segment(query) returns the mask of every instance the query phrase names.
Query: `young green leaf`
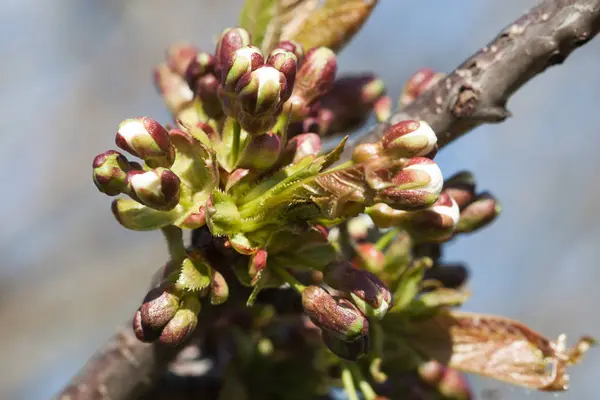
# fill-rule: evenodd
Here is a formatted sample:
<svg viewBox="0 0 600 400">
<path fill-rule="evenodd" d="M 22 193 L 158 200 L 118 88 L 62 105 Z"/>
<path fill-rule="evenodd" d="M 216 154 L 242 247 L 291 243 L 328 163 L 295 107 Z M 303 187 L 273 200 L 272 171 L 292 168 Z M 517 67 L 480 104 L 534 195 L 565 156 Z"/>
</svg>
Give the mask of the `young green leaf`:
<svg viewBox="0 0 600 400">
<path fill-rule="evenodd" d="M 275 14 L 276 4 L 277 0 L 246 0 L 240 16 L 240 26 L 248 31 L 252 37 L 253 44 L 260 47 L 269 29 L 269 26 L 272 25 L 272 21 Z"/>
</svg>

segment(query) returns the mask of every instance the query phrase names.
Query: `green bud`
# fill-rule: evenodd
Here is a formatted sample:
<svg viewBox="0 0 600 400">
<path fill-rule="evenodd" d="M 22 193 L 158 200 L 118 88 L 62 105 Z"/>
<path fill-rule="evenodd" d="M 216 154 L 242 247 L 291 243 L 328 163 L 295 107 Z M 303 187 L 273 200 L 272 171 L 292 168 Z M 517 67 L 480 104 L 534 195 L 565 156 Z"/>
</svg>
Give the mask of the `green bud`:
<svg viewBox="0 0 600 400">
<path fill-rule="evenodd" d="M 366 163 L 375 161 L 383 155 L 383 151 L 379 142 L 374 143 L 364 143 L 357 146 L 353 149 L 352 160 L 356 163 Z"/>
<path fill-rule="evenodd" d="M 249 133 L 255 135 L 267 132 L 272 129 L 277 121 L 277 115 L 257 116 L 252 115 L 245 112 L 241 110 L 235 110 L 236 113 L 235 116 L 243 129 Z"/>
<path fill-rule="evenodd" d="M 282 73 L 285 78 L 286 83 L 286 87 L 282 95 L 282 101 L 286 101 L 291 96 L 294 86 L 298 63 L 296 55 L 292 52 L 277 48 L 271 52 L 267 60 L 266 64 L 273 67 Z"/>
<path fill-rule="evenodd" d="M 168 169 L 160 167 L 149 171 L 132 170 L 127 173 L 126 181 L 127 187 L 127 193 L 135 200 L 147 206 L 157 210 L 168 211 L 174 208 L 179 203 L 180 180 L 178 176 Z"/>
<path fill-rule="evenodd" d="M 370 340 L 368 335 L 359 338 L 353 341 L 345 341 L 325 331 L 322 331 L 322 339 L 327 348 L 339 357 L 351 361 L 355 361 L 369 352 L 370 346 Z"/>
<path fill-rule="evenodd" d="M 302 292 L 302 302 L 304 311 L 318 327 L 330 333 L 339 339 L 347 341 L 352 341 L 368 335 L 369 325 L 368 321 L 355 305 L 346 299 L 332 296 L 321 287 L 313 286 L 309 286 Z"/>
<path fill-rule="evenodd" d="M 401 157 L 406 158 L 420 156 L 425 156 L 433 151 L 437 142 L 437 137 L 435 133 L 427 123 L 423 121 L 407 120 L 393 125 L 386 131 L 381 139 L 381 145 L 385 153 L 394 157 Z"/>
<path fill-rule="evenodd" d="M 239 81 L 245 74 L 255 70 L 264 64 L 264 59 L 259 49 L 254 46 L 246 46 L 236 50 L 227 60 L 227 62 L 222 65 L 221 83 L 225 92 L 232 93 L 234 92 Z"/>
<path fill-rule="evenodd" d="M 262 116 L 275 115 L 279 114 L 287 88 L 287 83 L 284 74 L 279 71 L 275 68 L 270 66 L 263 66 L 243 75 L 239 80 L 236 87 L 237 100 L 239 101 L 241 110 L 250 115 L 255 116 Z"/>
<path fill-rule="evenodd" d="M 374 274 L 368 271 L 355 268 L 347 261 L 338 261 L 328 265 L 324 271 L 324 281 L 332 287 L 337 290 L 349 293 L 354 303 L 363 314 L 380 319 L 384 317 L 387 312 L 393 305 L 393 297 L 391 292 L 383 282 Z"/>
<path fill-rule="evenodd" d="M 147 207 L 132 199 L 120 198 L 113 201 L 111 208 L 114 216 L 121 225 L 128 229 L 143 231 L 154 230 L 174 223 L 179 216 L 180 209 L 180 205 L 170 211 L 160 211 Z"/>
<path fill-rule="evenodd" d="M 301 44 L 295 41 L 291 40 L 285 40 L 278 43 L 275 47 L 274 51 L 279 49 L 287 51 L 292 53 L 295 55 L 297 64 L 300 65 L 304 62 L 304 50 Z"/>
<path fill-rule="evenodd" d="M 124 191 L 127 183 L 125 183 L 127 172 L 135 168 L 135 164 L 129 162 L 123 155 L 118 152 L 113 150 L 109 150 L 96 156 L 93 161 L 93 180 L 97 188 L 102 192 L 110 196 L 114 196 Z"/>
<path fill-rule="evenodd" d="M 225 279 L 222 274 L 217 271 L 213 269 L 212 272 L 212 277 L 211 288 L 210 301 L 212 305 L 218 305 L 222 304 L 227 301 L 229 294 L 229 290 L 228 285 Z"/>
<path fill-rule="evenodd" d="M 173 163 L 175 156 L 175 151 L 168 134 L 167 130 L 155 120 L 149 117 L 139 117 L 125 120 L 119 124 L 115 140 L 117 146 L 135 156 L 144 160 L 149 167 L 170 167 Z"/>
<path fill-rule="evenodd" d="M 479 195 L 460 212 L 460 219 L 456 231 L 462 233 L 469 233 L 482 228 L 491 223 L 500 213 L 502 208 L 498 201 L 489 193 L 483 193 Z"/>
<path fill-rule="evenodd" d="M 198 317 L 201 307 L 200 301 L 198 299 L 195 295 L 187 295 L 182 301 L 181 306 L 170 321 L 165 325 L 160 335 L 159 340 L 162 344 L 175 346 L 183 343 L 195 330 L 198 322 Z"/>
<path fill-rule="evenodd" d="M 232 28 L 226 28 L 221 34 L 218 40 L 215 55 L 216 69 L 219 77 L 222 70 L 232 56 L 235 51 L 251 44 L 251 36 L 249 32 L 242 28 L 238 27 L 234 27 Z"/>
<path fill-rule="evenodd" d="M 172 284 L 165 284 L 149 291 L 144 300 L 140 310 L 143 325 L 155 330 L 162 328 L 168 322 L 173 318 L 179 307 L 180 299 L 176 292 L 176 290 Z"/>
<path fill-rule="evenodd" d="M 281 153 L 282 147 L 281 139 L 279 136 L 271 133 L 253 136 L 241 155 L 241 156 L 238 162 L 238 167 L 260 171 L 264 171 L 273 167 L 278 160 Z"/>
<path fill-rule="evenodd" d="M 207 224 L 212 234 L 216 236 L 221 235 L 232 235 L 239 232 L 242 224 L 242 219 L 234 200 L 232 197 L 218 190 L 214 190 L 209 198 L 206 205 L 207 217 Z"/>
</svg>

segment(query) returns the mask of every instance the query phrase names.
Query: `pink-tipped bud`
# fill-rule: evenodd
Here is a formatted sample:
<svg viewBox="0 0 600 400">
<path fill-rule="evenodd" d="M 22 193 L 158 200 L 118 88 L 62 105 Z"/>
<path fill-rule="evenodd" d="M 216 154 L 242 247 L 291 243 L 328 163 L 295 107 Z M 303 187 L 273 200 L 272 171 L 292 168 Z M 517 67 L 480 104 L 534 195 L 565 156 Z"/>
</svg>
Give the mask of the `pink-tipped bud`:
<svg viewBox="0 0 600 400">
<path fill-rule="evenodd" d="M 171 171 L 165 168 L 160 167 L 149 171 L 134 170 L 127 173 L 126 181 L 127 185 L 127 193 L 135 200 L 142 204 L 155 209 L 163 211 L 167 211 L 173 209 L 179 201 L 180 178 Z"/>
<path fill-rule="evenodd" d="M 377 272 L 382 271 L 384 267 L 386 262 L 385 257 L 382 251 L 377 248 L 374 244 L 370 243 L 362 243 L 357 246 L 357 256 L 360 266 L 372 272 Z"/>
<path fill-rule="evenodd" d="M 169 284 L 165 284 L 151 290 L 147 294 L 140 309 L 141 313 L 142 323 L 146 326 L 156 330 L 161 328 L 171 320 L 179 308 L 180 299 L 173 285 Z"/>
<path fill-rule="evenodd" d="M 421 94 L 433 86 L 438 82 L 445 77 L 445 74 L 436 72 L 429 68 L 422 68 L 410 77 L 404 86 L 400 100 L 400 106 L 403 107 L 411 103 Z"/>
<path fill-rule="evenodd" d="M 245 46 L 235 51 L 228 59 L 226 63 L 222 65 L 221 76 L 220 80 L 225 92 L 232 93 L 234 92 L 237 84 L 244 74 L 255 70 L 264 64 L 264 59 L 262 54 L 258 48 L 254 46 Z"/>
<path fill-rule="evenodd" d="M 435 203 L 430 207 L 426 209 L 412 212 L 408 212 L 404 222 L 402 225 L 412 236 L 421 241 L 434 242 L 443 242 L 449 240 L 453 235 L 459 222 L 460 212 L 456 202 L 447 194 L 442 192 Z"/>
<path fill-rule="evenodd" d="M 124 191 L 126 186 L 126 176 L 128 171 L 135 169 L 135 164 L 129 162 L 123 155 L 118 152 L 113 150 L 109 150 L 96 156 L 93 161 L 93 180 L 97 188 L 102 192 L 110 196 L 114 196 Z"/>
<path fill-rule="evenodd" d="M 267 60 L 266 64 L 273 67 L 279 71 L 284 75 L 286 82 L 286 89 L 282 95 L 282 100 L 285 101 L 290 97 L 294 86 L 298 63 L 297 58 L 294 53 L 280 49 L 275 49 L 270 54 Z"/>
<path fill-rule="evenodd" d="M 212 74 L 207 74 L 197 79 L 195 83 L 194 90 L 195 95 L 201 100 L 202 107 L 207 116 L 213 119 L 217 119 L 223 115 L 223 110 L 219 95 L 219 80 Z"/>
<path fill-rule="evenodd" d="M 393 104 L 391 97 L 387 96 L 381 96 L 375 103 L 373 108 L 377 122 L 381 123 L 387 121 L 391 117 Z"/>
<path fill-rule="evenodd" d="M 223 30 L 218 40 L 215 55 L 215 65 L 218 78 L 219 77 L 222 69 L 236 50 L 251 44 L 251 36 L 249 32 L 242 28 L 238 27 L 234 27 L 232 28 L 227 28 Z"/>
<path fill-rule="evenodd" d="M 305 61 L 298 72 L 296 79 L 296 85 L 294 89 L 294 94 L 298 94 L 309 103 L 322 96 L 331 89 L 333 85 L 337 68 L 337 60 L 334 52 L 325 47 L 319 47 L 310 50 L 306 55 Z"/>
<path fill-rule="evenodd" d="M 177 311 L 173 317 L 164 327 L 159 338 L 160 343 L 173 346 L 182 344 L 185 340 L 189 338 L 196 328 L 198 321 L 197 315 L 200 312 L 201 306 L 198 298 L 193 295 L 187 295 L 182 301 L 181 307 Z"/>
<path fill-rule="evenodd" d="M 222 304 L 227 301 L 229 294 L 229 288 L 227 283 L 225 279 L 222 274 L 215 270 L 213 270 L 212 273 L 211 288 L 210 297 L 210 301 L 212 305 L 218 305 Z"/>
<path fill-rule="evenodd" d="M 281 49 L 293 53 L 296 57 L 298 66 L 303 63 L 304 57 L 304 50 L 301 44 L 297 42 L 290 40 L 285 40 L 278 43 L 275 47 L 275 49 Z"/>
<path fill-rule="evenodd" d="M 435 162 L 427 158 L 421 157 L 415 157 L 410 159 L 406 167 L 404 168 L 391 178 L 390 187 L 378 191 L 377 196 L 377 201 L 382 201 L 394 209 L 403 210 L 410 210 L 423 208 L 432 205 L 437 199 L 442 189 L 443 183 L 443 179 L 441 171 Z"/>
<path fill-rule="evenodd" d="M 142 316 L 139 308 L 134 315 L 132 322 L 132 328 L 137 339 L 142 342 L 146 343 L 150 343 L 156 341 L 160 336 L 161 330 L 155 330 L 146 325 L 142 321 Z"/>
<path fill-rule="evenodd" d="M 502 208 L 498 201 L 489 193 L 483 193 L 478 196 L 460 212 L 460 220 L 456 232 L 467 233 L 483 228 L 492 222 L 501 212 Z"/>
<path fill-rule="evenodd" d="M 425 156 L 433 151 L 437 142 L 437 137 L 435 133 L 427 123 L 423 121 L 408 120 L 402 121 L 391 126 L 385 133 L 381 139 L 381 146 L 387 154 L 394 157 L 403 158 L 421 156 Z"/>
<path fill-rule="evenodd" d="M 139 117 L 125 120 L 119 124 L 115 139 L 116 145 L 122 149 L 144 160 L 149 167 L 171 167 L 175 158 L 175 150 L 172 144 L 167 130 L 159 123 L 155 120 L 149 117 Z"/>
<path fill-rule="evenodd" d="M 216 61 L 214 56 L 206 52 L 198 52 L 190 61 L 186 69 L 184 76 L 188 84 L 191 88 L 195 87 L 197 80 L 204 76 L 208 74 L 214 74 Z"/>
<path fill-rule="evenodd" d="M 259 276 L 259 275 L 267 266 L 268 252 L 264 249 L 260 249 L 253 253 L 250 257 L 248 267 L 248 271 L 249 275 L 253 280 Z"/>
<path fill-rule="evenodd" d="M 177 43 L 170 46 L 167 51 L 167 63 L 170 69 L 179 75 L 184 77 L 187 69 L 191 61 L 195 58 L 198 53 L 198 51 L 196 47 L 190 44 L 184 43 Z"/>
<path fill-rule="evenodd" d="M 467 171 L 461 171 L 444 181 L 444 192 L 448 193 L 456 202 L 461 210 L 474 200 L 476 185 L 473 175 Z"/>
<path fill-rule="evenodd" d="M 167 65 L 161 64 L 154 69 L 154 79 L 156 87 L 162 96 L 169 109 L 172 113 L 176 113 L 189 104 L 193 99 L 193 93 L 186 81 L 179 75 L 170 69 Z"/>
<path fill-rule="evenodd" d="M 305 133 L 295 136 L 289 140 L 285 151 L 287 156 L 289 154 L 292 159 L 291 162 L 296 163 L 305 157 L 310 156 L 317 156 L 322 151 L 322 142 L 320 136 L 314 133 Z"/>
<path fill-rule="evenodd" d="M 472 399 L 472 394 L 467 379 L 458 371 L 451 368 L 446 368 L 440 382 L 439 382 L 438 386 L 439 393 L 448 399 L 457 400 L 468 400 Z"/>
<path fill-rule="evenodd" d="M 276 115 L 281 111 L 281 106 L 283 102 L 283 97 L 286 91 L 287 84 L 284 74 L 275 68 L 268 66 L 263 66 L 242 76 L 236 87 L 237 101 L 238 99 L 242 111 L 252 116 L 258 117 Z"/>
</svg>

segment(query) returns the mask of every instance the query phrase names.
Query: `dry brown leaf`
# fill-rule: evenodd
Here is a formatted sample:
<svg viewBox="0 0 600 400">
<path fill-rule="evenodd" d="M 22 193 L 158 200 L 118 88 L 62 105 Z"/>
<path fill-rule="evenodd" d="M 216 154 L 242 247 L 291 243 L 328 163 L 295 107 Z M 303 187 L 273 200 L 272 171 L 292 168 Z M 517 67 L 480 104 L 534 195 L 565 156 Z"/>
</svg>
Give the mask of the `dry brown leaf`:
<svg viewBox="0 0 600 400">
<path fill-rule="evenodd" d="M 567 389 L 569 377 L 566 373 L 566 367 L 576 363 L 595 341 L 589 337 L 582 337 L 573 348 L 566 348 L 566 335 L 561 335 L 556 341 L 552 341 L 516 321 L 496 316 L 459 312 L 442 312 L 431 318 L 412 321 L 406 339 L 414 349 L 426 356 L 437 360 L 453 368 L 466 372 L 474 373 L 528 388 L 549 391 L 562 391 Z"/>
</svg>

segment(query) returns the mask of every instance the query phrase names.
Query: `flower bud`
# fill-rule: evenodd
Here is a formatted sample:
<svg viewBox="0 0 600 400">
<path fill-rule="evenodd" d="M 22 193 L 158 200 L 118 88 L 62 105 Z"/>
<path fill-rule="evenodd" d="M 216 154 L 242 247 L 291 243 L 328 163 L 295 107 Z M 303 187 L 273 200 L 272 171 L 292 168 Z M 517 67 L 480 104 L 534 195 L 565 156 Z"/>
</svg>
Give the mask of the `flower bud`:
<svg viewBox="0 0 600 400">
<path fill-rule="evenodd" d="M 457 370 L 450 368 L 445 368 L 442 378 L 437 387 L 438 387 L 439 393 L 448 399 L 457 400 L 468 400 L 472 398 L 472 394 L 470 390 L 469 385 L 465 377 Z"/>
<path fill-rule="evenodd" d="M 305 157 L 310 156 L 316 157 L 321 151 L 322 147 L 322 142 L 320 136 L 314 133 L 305 133 L 292 137 L 287 143 L 283 158 L 285 164 L 296 163 Z"/>
<path fill-rule="evenodd" d="M 194 92 L 201 101 L 203 109 L 207 116 L 213 119 L 217 119 L 223 115 L 223 110 L 219 95 L 219 80 L 212 74 L 206 74 L 197 80 L 194 87 Z"/>
<path fill-rule="evenodd" d="M 309 103 L 322 96 L 331 89 L 334 81 L 337 68 L 337 63 L 335 53 L 331 50 L 325 47 L 319 47 L 310 50 L 306 55 L 305 60 L 297 74 L 294 94 L 299 95 Z"/>
<path fill-rule="evenodd" d="M 322 331 L 322 339 L 327 348 L 339 357 L 351 361 L 355 361 L 369 352 L 370 346 L 370 340 L 368 335 L 359 338 L 353 341 L 344 341 L 331 334 L 326 331 Z"/>
<path fill-rule="evenodd" d="M 374 228 L 374 224 L 370 217 L 364 214 L 363 214 L 349 220 L 347 226 L 348 233 L 353 240 L 358 241 L 362 241 L 368 239 L 369 231 Z M 368 254 L 372 251 L 365 248 L 364 249 Z"/>
<path fill-rule="evenodd" d="M 227 301 L 229 294 L 229 290 L 228 285 L 225 279 L 222 274 L 217 271 L 213 269 L 212 274 L 211 288 L 210 301 L 212 305 L 218 305 L 222 304 Z"/>
<path fill-rule="evenodd" d="M 126 181 L 127 185 L 127 193 L 135 200 L 142 204 L 157 210 L 166 211 L 173 209 L 179 203 L 179 196 L 180 180 L 178 176 L 171 171 L 165 168 L 160 167 L 149 171 L 134 170 L 127 173 Z"/>
<path fill-rule="evenodd" d="M 179 307 L 180 300 L 173 285 L 169 284 L 165 284 L 151 290 L 147 294 L 140 309 L 142 324 L 152 329 L 157 330 L 161 328 L 173 318 Z"/>
<path fill-rule="evenodd" d="M 267 262 L 268 254 L 265 249 L 260 249 L 250 256 L 248 267 L 248 271 L 249 275 L 253 280 L 258 277 L 261 272 L 267 267 Z"/>
<path fill-rule="evenodd" d="M 170 46 L 167 51 L 167 63 L 170 69 L 179 75 L 184 77 L 187 69 L 191 61 L 195 58 L 198 53 L 198 51 L 196 47 L 192 45 L 184 43 L 178 43 Z"/>
<path fill-rule="evenodd" d="M 298 65 L 302 64 L 304 57 L 304 50 L 301 44 L 297 42 L 290 40 L 285 40 L 278 43 L 275 47 L 275 49 L 281 49 L 292 53 L 296 56 L 296 60 Z"/>
<path fill-rule="evenodd" d="M 208 74 L 214 74 L 215 66 L 216 61 L 214 56 L 206 52 L 198 52 L 189 62 L 184 75 L 185 79 L 190 87 L 193 88 L 196 86 L 196 82 L 202 77 Z"/>
<path fill-rule="evenodd" d="M 238 165 L 241 168 L 263 171 L 271 168 L 278 161 L 282 148 L 281 139 L 279 136 L 272 133 L 268 133 L 260 135 L 253 136 L 241 155 Z"/>
<path fill-rule="evenodd" d="M 388 310 L 393 304 L 393 298 L 392 294 L 385 284 L 374 274 L 368 271 L 355 268 L 347 261 L 330 263 L 324 271 L 324 278 L 325 282 L 335 289 L 349 293 L 354 303 L 363 314 L 380 319 L 384 317 Z"/>
<path fill-rule="evenodd" d="M 419 95 L 433 86 L 446 76 L 442 73 L 436 73 L 432 69 L 426 68 L 422 68 L 412 75 L 406 83 L 404 87 L 400 98 L 399 105 L 403 107 L 413 102 Z"/>
<path fill-rule="evenodd" d="M 368 321 L 355 305 L 346 299 L 333 297 L 327 291 L 317 286 L 309 286 L 302 292 L 302 302 L 304 311 L 318 327 L 330 333 L 339 339 L 343 340 L 352 341 L 367 335 L 369 327 Z"/>
<path fill-rule="evenodd" d="M 162 96 L 170 111 L 175 114 L 182 110 L 186 106 L 190 104 L 193 99 L 193 93 L 189 86 L 181 76 L 174 72 L 166 65 L 163 64 L 158 66 L 154 70 L 154 78 L 155 84 L 159 92 Z"/>
<path fill-rule="evenodd" d="M 175 150 L 172 144 L 167 131 L 163 126 L 153 119 L 149 117 L 139 117 L 131 119 L 127 119 L 119 124 L 115 140 L 116 145 L 122 149 L 144 160 L 149 167 L 169 167 L 173 164 L 175 157 Z"/>
<path fill-rule="evenodd" d="M 388 96 L 382 96 L 374 104 L 373 108 L 377 122 L 381 123 L 387 121 L 391 117 L 393 104 L 392 99 Z"/>
<path fill-rule="evenodd" d="M 355 148 L 352 155 L 352 160 L 356 163 L 362 163 L 374 161 L 381 156 L 382 151 L 381 144 L 378 142 L 374 143 L 364 143 L 357 146 Z"/>
<path fill-rule="evenodd" d="M 243 129 L 252 135 L 256 135 L 268 132 L 270 130 L 273 128 L 277 121 L 277 115 L 257 116 L 247 113 L 241 110 L 235 110 L 235 116 Z"/>
<path fill-rule="evenodd" d="M 467 268 L 461 264 L 442 264 L 426 270 L 424 276 L 423 280 L 434 280 L 439 282 L 445 288 L 455 289 L 462 286 L 466 283 L 469 274 Z"/>
<path fill-rule="evenodd" d="M 273 67 L 282 73 L 286 81 L 286 88 L 282 95 L 282 101 L 288 100 L 291 95 L 294 86 L 297 69 L 297 59 L 294 53 L 281 49 L 275 49 L 270 54 L 267 60 L 266 64 Z"/>
<path fill-rule="evenodd" d="M 283 96 L 286 91 L 286 80 L 283 74 L 273 67 L 267 66 L 262 66 L 255 70 L 247 73 L 243 75 L 237 84 L 236 89 L 237 98 L 243 111 L 253 116 L 264 116 L 277 114 L 280 112 L 283 101 Z"/>
<path fill-rule="evenodd" d="M 421 380 L 431 386 L 437 386 L 445 373 L 446 367 L 439 362 L 435 360 L 429 360 L 431 361 L 423 362 L 418 368 L 418 373 Z"/>
<path fill-rule="evenodd" d="M 425 156 L 433 151 L 437 142 L 437 137 L 435 133 L 427 123 L 423 121 L 408 120 L 402 121 L 393 125 L 386 131 L 381 139 L 381 143 L 382 147 L 387 154 L 394 157 L 405 157 Z"/>
<path fill-rule="evenodd" d="M 475 188 L 476 186 L 474 177 L 469 171 L 461 171 L 444 181 L 444 186 L 443 191 L 449 194 L 454 199 L 461 210 L 471 202 L 475 196 Z"/>
<path fill-rule="evenodd" d="M 426 209 L 407 213 L 407 217 L 402 225 L 411 235 L 417 239 L 424 241 L 441 242 L 448 240 L 451 238 L 459 222 L 460 212 L 456 202 L 447 194 L 442 192 L 435 203 L 430 207 Z"/>
<path fill-rule="evenodd" d="M 221 34 L 218 41 L 215 56 L 217 77 L 221 77 L 221 70 L 225 67 L 235 51 L 243 47 L 250 45 L 251 41 L 251 36 L 249 32 L 242 28 L 238 27 L 226 28 Z"/>
<path fill-rule="evenodd" d="M 141 311 L 138 309 L 134 315 L 132 322 L 132 328 L 138 340 L 145 343 L 150 343 L 155 341 L 159 339 L 160 334 L 160 330 L 154 330 L 146 326 L 142 322 Z"/>
<path fill-rule="evenodd" d="M 190 213 L 181 224 L 180 227 L 187 229 L 198 229 L 206 224 L 206 212 L 205 207 L 206 206 L 202 205 L 198 207 L 198 211 Z"/>
<path fill-rule="evenodd" d="M 382 251 L 377 248 L 373 243 L 362 243 L 357 246 L 357 256 L 360 261 L 360 265 L 369 271 L 374 272 L 380 271 L 384 268 L 385 264 L 385 257 Z"/>
<path fill-rule="evenodd" d="M 244 74 L 255 70 L 264 64 L 264 59 L 259 49 L 254 46 L 245 46 L 235 51 L 224 65 L 221 74 L 221 83 L 225 92 L 232 93 L 234 92 L 239 81 Z"/>
<path fill-rule="evenodd" d="M 102 192 L 110 196 L 114 196 L 124 191 L 126 185 L 125 181 L 127 172 L 133 169 L 133 165 L 123 155 L 118 152 L 113 150 L 109 150 L 96 156 L 93 161 L 93 180 L 97 188 Z"/>
<path fill-rule="evenodd" d="M 460 212 L 460 219 L 456 231 L 462 233 L 469 233 L 482 228 L 491 223 L 501 212 L 501 206 L 491 194 L 487 193 L 483 193 L 479 195 Z"/>
<path fill-rule="evenodd" d="M 195 330 L 198 322 L 198 315 L 201 309 L 201 305 L 198 299 L 195 295 L 188 295 L 182 300 L 182 304 L 173 317 L 164 327 L 160 335 L 159 340 L 162 344 L 169 345 L 178 345 L 183 343 Z"/>
<path fill-rule="evenodd" d="M 441 171 L 435 162 L 427 158 L 421 157 L 414 157 L 409 160 L 407 166 L 401 170 L 391 178 L 391 182 L 392 186 L 378 191 L 378 196 L 377 201 L 381 201 L 395 209 L 407 210 L 423 208 L 433 204 L 437 199 L 441 191 L 443 184 L 443 179 Z"/>
</svg>

